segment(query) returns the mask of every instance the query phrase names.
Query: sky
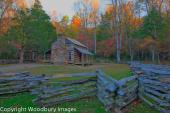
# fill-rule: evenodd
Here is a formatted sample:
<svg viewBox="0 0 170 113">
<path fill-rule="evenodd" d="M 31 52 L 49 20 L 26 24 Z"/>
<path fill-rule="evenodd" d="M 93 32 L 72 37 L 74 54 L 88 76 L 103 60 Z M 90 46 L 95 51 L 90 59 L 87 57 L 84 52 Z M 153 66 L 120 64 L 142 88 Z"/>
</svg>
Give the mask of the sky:
<svg viewBox="0 0 170 113">
<path fill-rule="evenodd" d="M 62 16 L 67 15 L 71 18 L 75 13 L 74 8 L 74 3 L 80 0 L 40 0 L 44 10 L 50 15 L 55 15 L 59 16 L 59 18 L 60 20 Z M 106 5 L 109 0 L 99 0 L 100 2 L 100 6 L 101 10 L 105 10 L 104 9 Z"/>
</svg>

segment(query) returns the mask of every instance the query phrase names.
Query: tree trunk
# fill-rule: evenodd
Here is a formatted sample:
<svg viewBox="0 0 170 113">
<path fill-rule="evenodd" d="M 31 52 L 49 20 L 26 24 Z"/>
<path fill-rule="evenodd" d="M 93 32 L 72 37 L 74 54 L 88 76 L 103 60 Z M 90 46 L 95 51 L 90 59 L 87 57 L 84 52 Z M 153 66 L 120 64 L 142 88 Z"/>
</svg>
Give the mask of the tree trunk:
<svg viewBox="0 0 170 113">
<path fill-rule="evenodd" d="M 152 53 L 152 62 L 155 62 L 155 51 L 153 47 L 151 51 Z"/>
<path fill-rule="evenodd" d="M 20 56 L 19 63 L 22 64 L 23 64 L 24 60 L 24 51 L 23 47 L 20 51 Z"/>
<path fill-rule="evenodd" d="M 47 53 L 43 52 L 43 60 L 46 60 L 46 54 Z"/>
<path fill-rule="evenodd" d="M 132 62 L 134 58 L 132 49 L 131 48 L 130 57 L 130 58 Z"/>
<path fill-rule="evenodd" d="M 116 57 L 117 63 L 120 63 L 120 59 L 121 61 L 120 56 L 120 52 L 121 54 L 120 49 L 121 45 L 121 41 L 119 33 L 120 33 L 119 24 L 119 17 L 117 16 L 119 16 L 118 12 L 119 14 L 119 10 L 118 7 L 119 9 L 118 0 L 114 0 L 116 1 L 112 0 L 112 4 L 114 8 L 114 3 L 116 8 L 115 10 L 115 14 L 113 11 L 113 14 L 115 19 L 113 21 L 114 26 L 113 24 L 114 28 L 115 26 L 115 32 L 113 36 L 115 37 L 116 41 Z"/>
<path fill-rule="evenodd" d="M 141 59 L 144 60 L 144 51 L 142 49 L 141 54 Z"/>
<path fill-rule="evenodd" d="M 94 37 L 94 52 L 96 55 L 97 51 L 97 41 L 96 32 L 96 28 L 95 26 Z"/>
<path fill-rule="evenodd" d="M 138 49 L 138 53 L 137 54 L 139 55 L 137 55 L 139 62 L 140 60 L 140 49 Z"/>
<path fill-rule="evenodd" d="M 160 54 L 158 52 L 157 56 L 158 60 L 158 64 L 160 64 Z"/>
<path fill-rule="evenodd" d="M 132 41 L 129 37 L 128 41 L 129 49 L 130 60 L 133 61 L 133 53 L 132 46 L 132 42 L 130 41 Z"/>
<path fill-rule="evenodd" d="M 119 42 L 118 33 L 116 33 L 116 55 L 117 63 L 120 63 L 120 43 Z"/>
</svg>

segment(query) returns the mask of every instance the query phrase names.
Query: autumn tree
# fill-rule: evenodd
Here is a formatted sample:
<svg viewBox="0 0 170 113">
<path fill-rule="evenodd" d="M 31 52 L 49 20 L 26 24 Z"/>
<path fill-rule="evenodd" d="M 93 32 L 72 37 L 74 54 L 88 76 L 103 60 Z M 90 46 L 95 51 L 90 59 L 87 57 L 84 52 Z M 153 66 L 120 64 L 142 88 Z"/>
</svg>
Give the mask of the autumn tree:
<svg viewBox="0 0 170 113">
<path fill-rule="evenodd" d="M 97 35 L 98 39 L 97 40 L 99 41 L 106 40 L 110 38 L 112 38 L 112 30 L 111 26 L 112 16 L 110 13 L 111 12 L 106 12 L 106 13 L 101 15 L 101 19 L 100 23 L 97 27 Z"/>
<path fill-rule="evenodd" d="M 72 18 L 71 22 L 67 27 L 64 34 L 67 36 L 77 39 L 78 37 L 80 32 L 81 22 L 80 18 L 78 16 L 74 15 Z"/>
<path fill-rule="evenodd" d="M 80 17 L 81 19 L 82 27 L 87 28 L 89 25 L 89 19 L 91 11 L 91 0 L 81 0 L 79 1 L 74 4 L 76 15 Z"/>
<path fill-rule="evenodd" d="M 99 1 L 97 0 L 92 0 L 91 3 L 91 7 L 92 11 L 91 9 L 90 20 L 92 25 L 94 29 L 94 52 L 96 55 L 97 49 L 97 38 L 96 34 L 97 36 L 96 29 L 97 25 L 99 21 Z"/>
<path fill-rule="evenodd" d="M 14 4 L 13 0 L 0 0 L 0 34 L 1 34 L 5 32 L 6 32 L 7 28 L 9 27 L 9 23 L 11 19 L 12 14 L 13 16 L 14 9 L 12 7 L 13 2 Z"/>
<path fill-rule="evenodd" d="M 14 20 L 15 22 L 11 27 L 7 33 L 6 36 L 9 41 L 10 41 L 11 45 L 13 45 L 19 50 L 20 56 L 19 54 L 20 60 L 20 61 L 18 62 L 23 63 L 24 58 L 24 54 L 25 46 L 28 45 L 29 37 L 28 39 L 27 33 L 28 33 L 26 28 L 27 28 L 28 23 L 27 25 L 27 23 L 28 11 L 25 11 L 19 10 L 16 12 L 18 12 L 16 16 L 13 18 L 13 22 Z"/>
<path fill-rule="evenodd" d="M 141 24 L 142 20 L 140 17 L 140 14 L 136 14 L 136 12 L 140 13 L 140 11 L 139 11 L 140 9 L 138 11 L 138 8 L 136 8 L 134 3 L 132 2 L 134 1 L 130 1 L 128 2 L 124 4 L 123 3 L 122 11 L 123 15 L 122 13 L 122 26 L 124 39 L 124 43 L 127 48 L 128 48 L 127 50 L 130 57 L 130 60 L 133 61 L 134 57 L 134 45 L 135 47 L 134 43 L 135 43 L 134 41 L 136 37 L 132 37 L 134 36 L 132 35 L 135 30 L 138 29 Z"/>
<path fill-rule="evenodd" d="M 6 36 L 8 40 L 13 45 L 19 50 L 20 63 L 23 63 L 25 50 L 35 50 L 39 52 L 40 53 L 45 53 L 45 52 L 50 46 L 56 37 L 55 29 L 53 27 L 50 21 L 50 19 L 48 15 L 42 9 L 40 2 L 37 0 L 36 0 L 34 4 L 31 9 L 19 9 L 17 10 L 17 14 L 13 19 L 14 23 L 13 25 L 7 33 Z"/>
<path fill-rule="evenodd" d="M 118 1 L 120 0 L 112 0 L 113 9 L 112 11 L 114 19 L 113 17 L 113 23 L 112 25 L 114 26 L 112 26 L 114 30 L 113 35 L 115 37 L 116 43 L 116 57 L 117 63 L 120 63 L 121 59 L 121 52 L 122 38 L 121 26 L 122 18 L 121 19 L 122 15 L 121 17 L 122 11 L 122 5 L 123 1 L 122 0 Z"/>
<path fill-rule="evenodd" d="M 99 22 L 99 0 L 81 0 L 75 3 L 75 9 L 76 15 L 80 17 L 81 21 L 81 33 L 85 36 L 87 34 L 88 34 L 90 28 L 93 32 L 93 36 L 92 36 L 94 41 L 92 42 L 94 42 L 93 46 L 94 45 L 93 49 L 95 54 L 96 54 L 97 43 L 96 30 L 97 25 Z"/>
</svg>

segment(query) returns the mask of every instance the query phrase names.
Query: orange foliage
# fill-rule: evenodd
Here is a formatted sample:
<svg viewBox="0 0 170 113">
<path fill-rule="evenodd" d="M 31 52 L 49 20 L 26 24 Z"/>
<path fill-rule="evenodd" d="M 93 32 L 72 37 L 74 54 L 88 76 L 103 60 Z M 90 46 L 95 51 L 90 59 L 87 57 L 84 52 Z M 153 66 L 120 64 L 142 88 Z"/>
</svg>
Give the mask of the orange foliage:
<svg viewBox="0 0 170 113">
<path fill-rule="evenodd" d="M 28 6 L 25 0 L 15 0 L 18 7 L 22 9 L 24 9 L 28 7 Z"/>
<path fill-rule="evenodd" d="M 133 9 L 132 8 L 134 7 L 132 2 L 128 2 L 127 4 L 123 4 L 123 13 L 127 15 L 129 17 L 133 17 L 134 15 L 133 10 L 132 12 Z"/>
<path fill-rule="evenodd" d="M 81 19 L 77 16 L 73 16 L 72 23 L 73 26 L 80 27 L 81 25 Z"/>
<path fill-rule="evenodd" d="M 12 22 L 11 21 L 11 17 L 14 16 L 15 11 L 11 6 L 11 4 L 15 1 L 11 0 L 5 0 L 4 3 L 4 9 L 1 11 L 3 12 L 1 16 L 0 29 L 0 34 L 2 34 L 6 32 L 7 32 L 8 28 L 9 30 L 10 25 Z"/>
<path fill-rule="evenodd" d="M 106 13 L 110 13 L 113 12 L 113 6 L 111 5 L 107 5 L 106 8 Z"/>
<path fill-rule="evenodd" d="M 92 8 L 96 10 L 99 8 L 99 0 L 92 0 Z"/>
<path fill-rule="evenodd" d="M 10 25 L 10 19 L 8 18 L 3 18 L 1 25 L 0 34 L 6 33 L 10 26 L 9 23 Z"/>
<path fill-rule="evenodd" d="M 130 28 L 134 28 L 134 29 L 138 27 L 139 27 L 139 26 L 142 22 L 141 18 L 140 18 L 135 15 L 134 14 L 134 6 L 133 2 L 129 1 L 131 2 L 126 3 L 128 4 L 123 4 L 123 13 L 125 17 L 125 21 L 124 19 L 125 23 L 127 22 L 130 24 L 128 25 L 132 27 Z"/>
</svg>

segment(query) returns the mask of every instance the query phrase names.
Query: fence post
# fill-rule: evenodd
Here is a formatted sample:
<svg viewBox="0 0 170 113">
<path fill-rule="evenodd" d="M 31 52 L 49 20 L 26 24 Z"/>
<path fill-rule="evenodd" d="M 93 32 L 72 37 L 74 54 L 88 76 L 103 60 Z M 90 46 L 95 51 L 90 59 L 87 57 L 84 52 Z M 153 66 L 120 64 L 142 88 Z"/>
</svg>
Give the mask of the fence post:
<svg viewBox="0 0 170 113">
<path fill-rule="evenodd" d="M 106 75 L 102 70 L 99 70 L 95 73 L 97 73 L 97 96 L 101 103 L 103 103 L 104 106 L 106 111 L 111 112 L 111 110 L 115 110 L 115 98 L 117 87 L 117 81 Z M 118 113 L 117 111 L 116 113 Z"/>
</svg>

